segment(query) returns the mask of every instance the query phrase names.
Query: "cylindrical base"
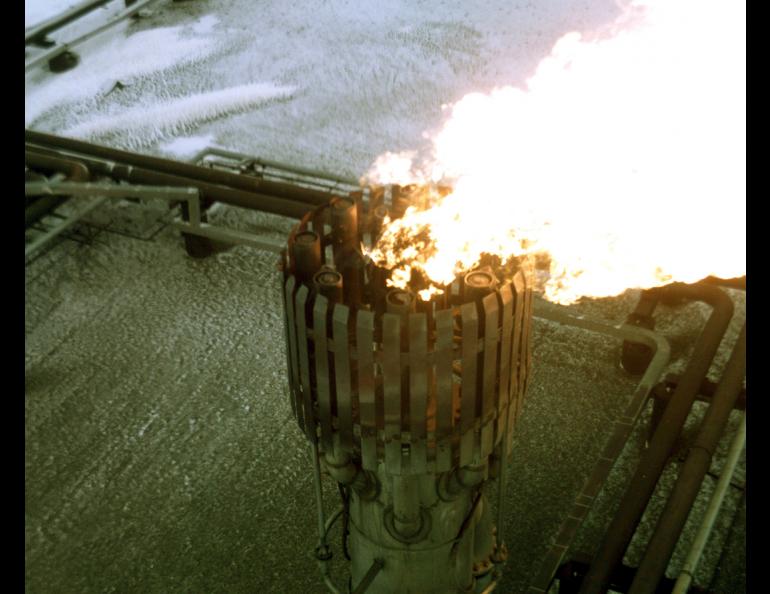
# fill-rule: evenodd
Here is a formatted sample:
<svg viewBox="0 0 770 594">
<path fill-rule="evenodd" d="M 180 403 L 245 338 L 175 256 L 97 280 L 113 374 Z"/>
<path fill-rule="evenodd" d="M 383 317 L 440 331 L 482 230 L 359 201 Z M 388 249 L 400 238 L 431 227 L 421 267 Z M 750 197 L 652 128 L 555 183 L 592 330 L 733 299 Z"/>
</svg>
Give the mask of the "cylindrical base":
<svg viewBox="0 0 770 594">
<path fill-rule="evenodd" d="M 496 545 L 494 528 L 488 503 L 480 489 L 481 485 L 462 489 L 448 501 L 439 496 L 439 477 L 434 474 L 410 476 L 410 490 L 401 489 L 399 477 L 386 475 L 382 466 L 377 476 L 383 488 L 376 500 L 364 500 L 353 491 L 350 502 L 349 545 L 353 590 L 362 581 L 377 558 L 385 563 L 366 591 L 370 594 L 438 594 L 459 593 L 470 594 L 491 591 L 490 585 L 499 576 L 492 558 Z M 410 526 L 408 533 L 401 532 L 396 515 L 403 514 L 410 508 L 419 519 L 416 526 Z"/>
</svg>

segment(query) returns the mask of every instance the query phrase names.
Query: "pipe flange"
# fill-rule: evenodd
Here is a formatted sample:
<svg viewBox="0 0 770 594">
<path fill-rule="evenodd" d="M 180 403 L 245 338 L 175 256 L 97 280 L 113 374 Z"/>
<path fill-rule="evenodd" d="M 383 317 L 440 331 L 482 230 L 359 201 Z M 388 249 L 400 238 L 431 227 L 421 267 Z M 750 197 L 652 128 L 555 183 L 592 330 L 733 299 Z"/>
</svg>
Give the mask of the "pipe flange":
<svg viewBox="0 0 770 594">
<path fill-rule="evenodd" d="M 423 508 L 420 509 L 420 525 L 417 531 L 412 535 L 401 535 L 395 527 L 395 520 L 393 506 L 388 506 L 384 511 L 384 522 L 386 529 L 392 538 L 402 543 L 409 544 L 413 544 L 424 540 L 428 535 L 431 528 L 431 515 Z"/>
</svg>

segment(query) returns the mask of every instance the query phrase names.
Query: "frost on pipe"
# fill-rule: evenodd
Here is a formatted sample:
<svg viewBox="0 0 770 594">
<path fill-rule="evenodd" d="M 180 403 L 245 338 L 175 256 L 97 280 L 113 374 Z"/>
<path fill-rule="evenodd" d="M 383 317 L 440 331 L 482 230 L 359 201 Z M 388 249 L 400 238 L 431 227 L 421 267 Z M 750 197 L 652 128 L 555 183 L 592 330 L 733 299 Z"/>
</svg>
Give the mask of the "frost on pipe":
<svg viewBox="0 0 770 594">
<path fill-rule="evenodd" d="M 485 481 L 499 474 L 527 386 L 532 292 L 528 270 L 486 267 L 458 278 L 442 293 L 418 299 L 419 278 L 407 289 L 388 287 L 390 271 L 377 267 L 362 254 L 375 239 L 385 211 L 397 218 L 402 208 L 396 187 L 387 195 L 380 189 L 338 198 L 308 214 L 291 234 L 283 258 L 284 301 L 291 405 L 299 426 L 319 450 L 324 469 L 350 493 L 348 515 L 352 586 L 362 583 L 370 568 L 384 562 L 366 592 L 482 592 L 495 583 L 507 554 L 504 544 L 497 539 L 490 506 L 480 490 Z"/>
</svg>

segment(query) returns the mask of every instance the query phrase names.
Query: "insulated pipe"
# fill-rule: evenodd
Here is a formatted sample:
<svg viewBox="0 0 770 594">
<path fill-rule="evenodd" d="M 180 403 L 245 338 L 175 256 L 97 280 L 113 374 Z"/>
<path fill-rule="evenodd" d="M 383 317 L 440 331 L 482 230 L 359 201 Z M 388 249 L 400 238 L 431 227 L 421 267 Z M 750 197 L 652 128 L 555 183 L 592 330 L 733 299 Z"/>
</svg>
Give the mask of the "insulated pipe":
<svg viewBox="0 0 770 594">
<path fill-rule="evenodd" d="M 310 204 L 269 195 L 222 186 L 192 178 L 185 177 L 99 159 L 100 158 L 74 157 L 84 163 L 91 172 L 107 176 L 130 183 L 187 187 L 194 186 L 200 190 L 203 199 L 271 213 L 297 219 L 301 219 L 312 208 Z"/>
<path fill-rule="evenodd" d="M 88 181 L 91 176 L 87 167 L 81 163 L 75 160 L 62 158 L 51 155 L 43 154 L 27 150 L 25 153 L 25 163 L 32 168 L 65 173 L 69 182 L 81 182 Z"/>
<path fill-rule="evenodd" d="M 40 39 L 45 37 L 47 34 L 60 28 L 82 16 L 109 2 L 111 0 L 87 0 L 62 13 L 50 18 L 35 26 L 25 33 L 25 46 L 35 42 Z"/>
<path fill-rule="evenodd" d="M 620 563 L 652 494 L 672 448 L 684 424 L 703 378 L 707 373 L 733 314 L 733 302 L 721 289 L 706 285 L 685 285 L 677 283 L 660 289 L 661 300 L 682 298 L 704 301 L 713 307 L 712 313 L 703 329 L 687 367 L 668 405 L 646 453 L 642 459 L 598 550 L 592 561 L 589 571 L 583 581 L 579 594 L 600 594 L 606 591 L 613 569 Z"/>
<path fill-rule="evenodd" d="M 731 444 L 726 461 L 702 522 L 697 532 L 693 543 L 673 590 L 671 594 L 685 594 L 692 582 L 694 573 L 710 535 L 726 494 L 728 490 L 746 440 L 746 413 L 742 414 L 740 427 Z"/>
<path fill-rule="evenodd" d="M 295 185 L 262 180 L 257 178 L 199 166 L 179 161 L 135 153 L 69 138 L 52 135 L 31 130 L 25 130 L 25 141 L 49 147 L 80 153 L 100 159 L 114 161 L 123 164 L 210 183 L 224 185 L 228 187 L 314 205 L 315 206 L 325 204 L 329 201 L 329 193 L 300 187 Z"/>
<path fill-rule="evenodd" d="M 648 545 L 628 594 L 653 594 L 668 565 L 668 561 L 676 545 L 693 503 L 698 495 L 703 480 L 710 467 L 713 455 L 741 389 L 746 369 L 746 328 L 745 322 L 713 399 L 704 419 L 694 444 L 690 449 L 675 485 Z"/>
</svg>

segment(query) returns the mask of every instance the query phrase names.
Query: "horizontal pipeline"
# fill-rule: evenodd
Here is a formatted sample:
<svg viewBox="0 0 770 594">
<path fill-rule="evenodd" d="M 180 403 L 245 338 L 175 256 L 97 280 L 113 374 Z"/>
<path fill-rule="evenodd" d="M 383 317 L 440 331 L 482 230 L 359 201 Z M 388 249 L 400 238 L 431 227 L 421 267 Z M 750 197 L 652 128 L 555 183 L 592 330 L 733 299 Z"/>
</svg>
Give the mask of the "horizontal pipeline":
<svg viewBox="0 0 770 594">
<path fill-rule="evenodd" d="M 25 33 L 25 46 L 43 39 L 46 35 L 58 29 L 108 3 L 111 0 L 87 0 L 87 1 L 73 7 L 60 14 L 54 16 L 33 27 Z"/>
<path fill-rule="evenodd" d="M 262 180 L 257 178 L 199 166 L 184 162 L 130 152 L 103 146 L 75 139 L 67 138 L 25 129 L 25 141 L 45 147 L 70 151 L 105 160 L 115 161 L 122 164 L 209 183 L 223 185 L 233 188 L 310 204 L 316 206 L 327 203 L 330 197 L 329 193 L 288 184 Z"/>
<path fill-rule="evenodd" d="M 249 209 L 262 211 L 297 219 L 301 218 L 314 207 L 307 203 L 255 192 L 235 189 L 200 180 L 138 167 L 87 157 L 74 157 L 68 155 L 68 158 L 77 160 L 84 164 L 92 174 L 98 174 L 135 184 L 144 185 L 194 187 L 199 189 L 204 200 L 222 203 Z M 38 148 L 27 145 L 27 154 L 37 155 Z"/>
</svg>

